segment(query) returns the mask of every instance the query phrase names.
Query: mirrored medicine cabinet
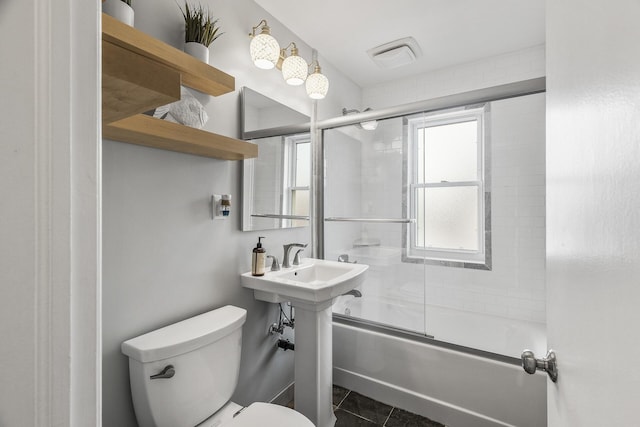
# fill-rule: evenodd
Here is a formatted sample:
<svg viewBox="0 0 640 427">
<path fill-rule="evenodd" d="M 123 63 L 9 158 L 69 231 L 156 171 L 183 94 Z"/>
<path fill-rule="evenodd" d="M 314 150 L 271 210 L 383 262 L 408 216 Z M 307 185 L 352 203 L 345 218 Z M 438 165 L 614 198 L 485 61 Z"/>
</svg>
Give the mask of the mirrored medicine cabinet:
<svg viewBox="0 0 640 427">
<path fill-rule="evenodd" d="M 243 160 L 242 231 L 249 231 L 303 227 L 309 225 L 309 209 L 311 166 L 310 117 L 246 87 L 242 87 L 240 94 L 241 120 L 241 133 L 242 139 L 258 144 L 258 158 Z"/>
</svg>

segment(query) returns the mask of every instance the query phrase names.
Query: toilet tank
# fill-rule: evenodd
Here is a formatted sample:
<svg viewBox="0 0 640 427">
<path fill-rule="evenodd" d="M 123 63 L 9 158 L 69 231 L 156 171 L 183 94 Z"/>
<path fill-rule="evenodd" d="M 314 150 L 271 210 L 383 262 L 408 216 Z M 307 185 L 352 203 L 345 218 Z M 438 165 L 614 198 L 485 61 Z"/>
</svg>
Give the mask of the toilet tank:
<svg viewBox="0 0 640 427">
<path fill-rule="evenodd" d="M 246 310 L 229 305 L 179 322 L 126 341 L 121 346 L 122 352 L 129 357 L 130 384 L 136 416 L 140 427 L 193 427 L 210 416 L 228 402 L 237 384 L 240 363 L 242 328 L 246 318 Z M 166 369 L 170 364 L 175 372 L 171 378 L 150 378 Z M 169 368 L 167 376 L 171 375 Z"/>
</svg>

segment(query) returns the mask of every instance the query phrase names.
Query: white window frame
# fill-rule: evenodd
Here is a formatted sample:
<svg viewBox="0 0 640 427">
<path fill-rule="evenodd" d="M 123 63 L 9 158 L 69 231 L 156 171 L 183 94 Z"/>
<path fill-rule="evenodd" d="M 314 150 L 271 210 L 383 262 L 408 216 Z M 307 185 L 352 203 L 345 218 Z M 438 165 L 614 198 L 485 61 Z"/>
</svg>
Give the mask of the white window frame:
<svg viewBox="0 0 640 427">
<path fill-rule="evenodd" d="M 302 190 L 306 190 L 310 191 L 310 186 L 297 186 L 295 181 L 296 173 L 296 168 L 297 148 L 299 144 L 306 143 L 311 143 L 311 135 L 309 133 L 288 136 L 284 138 L 285 150 L 284 148 L 283 172 L 282 211 L 285 215 L 289 215 L 293 214 L 293 209 L 292 204 L 294 191 Z M 283 222 L 287 222 L 286 226 L 289 227 L 293 226 L 293 220 L 283 219 Z M 311 170 L 311 157 L 309 160 L 310 168 Z"/>
<path fill-rule="evenodd" d="M 416 243 L 418 226 L 415 222 L 406 227 L 404 231 L 403 258 L 405 262 L 422 262 L 435 264 L 491 270 L 490 229 L 490 194 L 487 190 L 487 173 L 486 156 L 488 137 L 487 121 L 488 117 L 488 104 L 480 106 L 476 106 L 440 112 L 413 115 L 405 118 L 405 176 L 406 180 L 405 197 L 409 217 L 417 220 L 418 215 L 417 198 L 417 192 L 421 189 L 430 188 L 475 187 L 477 191 L 478 208 L 477 225 L 477 232 L 478 250 L 472 250 L 445 248 L 428 248 L 420 246 Z M 417 155 L 418 145 L 418 133 L 420 129 L 451 124 L 468 122 L 476 120 L 478 136 L 477 159 L 477 180 L 470 181 L 436 182 L 423 183 L 418 181 L 417 174 L 419 160 Z"/>
</svg>

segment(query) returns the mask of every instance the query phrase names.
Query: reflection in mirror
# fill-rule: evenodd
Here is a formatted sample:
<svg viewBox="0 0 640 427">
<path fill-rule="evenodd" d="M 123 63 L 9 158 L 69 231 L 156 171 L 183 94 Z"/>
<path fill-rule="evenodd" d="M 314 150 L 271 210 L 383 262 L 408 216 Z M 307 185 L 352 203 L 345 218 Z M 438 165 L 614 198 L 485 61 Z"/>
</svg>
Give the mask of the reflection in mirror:
<svg viewBox="0 0 640 427">
<path fill-rule="evenodd" d="M 310 126 L 310 118 L 306 115 L 280 103 L 247 87 L 241 88 L 241 126 L 242 138 L 246 140 L 251 139 L 260 138 L 273 135 L 283 135 L 295 133 L 302 133 L 309 130 Z"/>
<path fill-rule="evenodd" d="M 242 137 L 258 145 L 258 158 L 243 161 L 243 201 L 242 230 L 246 231 L 299 227 L 310 225 L 308 220 L 310 196 L 309 192 L 311 164 L 310 123 L 309 117 L 248 88 L 244 87 L 241 92 Z"/>
<path fill-rule="evenodd" d="M 243 161 L 243 203 L 242 230 L 247 231 L 308 226 L 311 157 L 310 133 L 293 135 L 268 137 L 250 141 L 259 144 L 259 157 Z"/>
</svg>

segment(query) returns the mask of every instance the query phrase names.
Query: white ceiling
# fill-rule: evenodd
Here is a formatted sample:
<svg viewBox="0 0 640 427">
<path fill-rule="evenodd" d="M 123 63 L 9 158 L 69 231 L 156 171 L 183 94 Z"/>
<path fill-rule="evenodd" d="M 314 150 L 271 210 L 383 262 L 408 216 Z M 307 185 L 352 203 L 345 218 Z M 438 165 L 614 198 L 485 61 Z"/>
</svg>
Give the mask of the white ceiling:
<svg viewBox="0 0 640 427">
<path fill-rule="evenodd" d="M 480 59 L 544 43 L 545 13 L 544 0 L 266 0 L 254 0 L 261 6 L 304 41 L 361 87 Z M 367 50 L 382 44 L 409 36 L 415 37 L 424 54 L 417 61 L 404 67 L 388 70 L 381 69 L 367 56 Z M 290 40 L 278 40 L 287 44 Z"/>
</svg>

